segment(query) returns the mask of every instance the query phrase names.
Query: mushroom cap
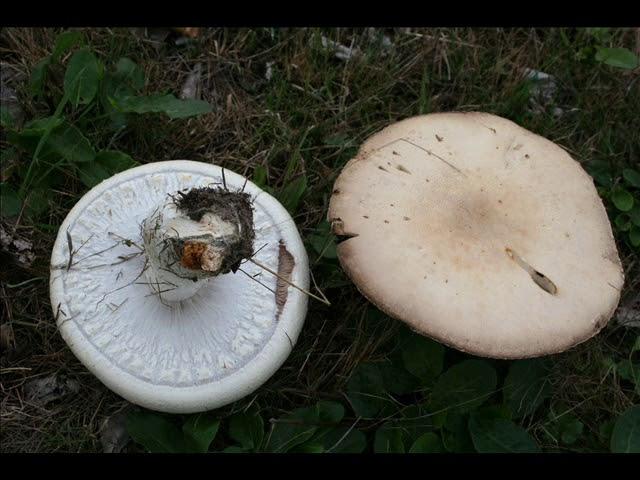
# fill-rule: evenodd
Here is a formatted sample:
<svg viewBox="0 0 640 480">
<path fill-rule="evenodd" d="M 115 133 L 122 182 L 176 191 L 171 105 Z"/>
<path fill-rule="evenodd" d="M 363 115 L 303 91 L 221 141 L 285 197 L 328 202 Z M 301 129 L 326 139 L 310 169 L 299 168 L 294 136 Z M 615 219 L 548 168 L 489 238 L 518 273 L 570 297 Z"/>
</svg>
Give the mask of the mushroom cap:
<svg viewBox="0 0 640 480">
<path fill-rule="evenodd" d="M 388 127 L 366 140 L 356 157 L 349 161 L 335 182 L 328 213 L 335 234 L 343 237 L 336 250 L 342 266 L 364 296 L 386 313 L 407 323 L 412 329 L 462 351 L 492 358 L 526 358 L 561 352 L 596 335 L 608 322 L 618 303 L 624 277 L 608 217 L 590 176 L 560 146 L 503 118 L 479 112 L 465 113 L 435 113 L 403 120 Z"/>
<path fill-rule="evenodd" d="M 173 413 L 190 413 L 217 408 L 250 394 L 270 377 L 283 363 L 295 344 L 306 315 L 307 296 L 248 261 L 241 266 L 248 276 L 239 271 L 203 280 L 204 284 L 193 297 L 171 304 L 162 301 L 150 288 L 145 277 L 145 256 L 136 245 L 142 245 L 141 223 L 178 190 L 223 183 L 221 167 L 198 162 L 178 160 L 146 164 L 115 175 L 93 188 L 74 206 L 61 226 L 52 252 L 50 287 L 51 304 L 62 336 L 79 360 L 108 387 L 131 402 L 155 410 Z M 253 197 L 256 260 L 285 276 L 290 272 L 290 281 L 306 290 L 309 284 L 308 258 L 294 221 L 279 202 L 248 180 L 243 189 Z M 225 180 L 229 189 L 241 190 L 246 178 L 225 169 Z M 74 253 L 69 269 L 69 233 Z M 249 277 L 255 275 L 262 285 Z"/>
</svg>

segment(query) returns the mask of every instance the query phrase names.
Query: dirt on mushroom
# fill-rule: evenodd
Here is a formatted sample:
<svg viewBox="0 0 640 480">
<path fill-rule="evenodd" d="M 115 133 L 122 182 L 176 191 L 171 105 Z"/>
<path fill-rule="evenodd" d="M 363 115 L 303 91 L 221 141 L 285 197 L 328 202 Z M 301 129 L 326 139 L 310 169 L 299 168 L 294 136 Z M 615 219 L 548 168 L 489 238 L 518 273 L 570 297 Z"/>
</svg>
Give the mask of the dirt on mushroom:
<svg viewBox="0 0 640 480">
<path fill-rule="evenodd" d="M 253 246 L 255 235 L 251 197 L 248 193 L 230 191 L 223 187 L 203 187 L 192 189 L 186 192 L 182 191 L 178 192 L 174 198 L 174 202 L 178 209 L 194 221 L 200 222 L 205 214 L 209 213 L 214 215 L 226 222 L 231 222 L 239 226 L 239 235 L 228 249 L 229 253 L 225 260 L 220 273 L 236 272 L 243 260 L 250 258 L 253 253 Z M 189 248 L 188 242 L 177 242 L 182 244 L 177 246 L 183 258 Z"/>
</svg>

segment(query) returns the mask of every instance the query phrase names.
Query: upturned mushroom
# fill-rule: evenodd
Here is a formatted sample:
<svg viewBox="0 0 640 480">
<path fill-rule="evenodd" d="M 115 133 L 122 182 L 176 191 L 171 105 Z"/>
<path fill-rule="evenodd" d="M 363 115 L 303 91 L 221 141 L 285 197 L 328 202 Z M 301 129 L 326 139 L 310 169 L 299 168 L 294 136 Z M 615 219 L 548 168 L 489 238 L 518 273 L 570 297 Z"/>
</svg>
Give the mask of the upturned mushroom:
<svg viewBox="0 0 640 480">
<path fill-rule="evenodd" d="M 74 206 L 61 226 L 52 252 L 50 287 L 51 303 L 61 334 L 78 359 L 108 387 L 131 402 L 154 410 L 176 413 L 189 413 L 217 408 L 250 394 L 276 372 L 293 348 L 306 316 L 309 279 L 308 258 L 294 221 L 279 202 L 244 177 L 214 165 L 188 161 L 165 161 L 146 165 L 122 172 L 94 187 Z"/>
<path fill-rule="evenodd" d="M 440 113 L 410 118 L 391 125 L 369 138 L 336 179 L 327 216 L 340 240 L 337 251 L 341 265 L 364 296 L 389 315 L 407 323 L 414 330 L 457 349 L 480 356 L 499 358 L 526 358 L 561 352 L 594 336 L 607 324 L 618 304 L 624 277 L 608 217 L 591 178 L 563 148 L 497 115 L 474 113 Z"/>
</svg>

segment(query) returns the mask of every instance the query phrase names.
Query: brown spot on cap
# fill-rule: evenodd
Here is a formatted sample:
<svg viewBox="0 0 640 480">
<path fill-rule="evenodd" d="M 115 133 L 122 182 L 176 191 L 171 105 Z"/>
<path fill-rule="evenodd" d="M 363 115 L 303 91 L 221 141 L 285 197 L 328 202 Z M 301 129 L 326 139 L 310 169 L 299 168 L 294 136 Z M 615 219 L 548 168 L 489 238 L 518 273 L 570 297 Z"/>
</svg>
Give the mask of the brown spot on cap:
<svg viewBox="0 0 640 480">
<path fill-rule="evenodd" d="M 284 242 L 280 239 L 279 246 L 278 269 L 278 275 L 283 278 L 278 278 L 276 286 L 277 319 L 278 319 L 286 303 L 289 284 L 281 279 L 284 278 L 289 281 L 291 281 L 291 277 L 295 264 L 295 260 L 284 244 Z"/>
</svg>

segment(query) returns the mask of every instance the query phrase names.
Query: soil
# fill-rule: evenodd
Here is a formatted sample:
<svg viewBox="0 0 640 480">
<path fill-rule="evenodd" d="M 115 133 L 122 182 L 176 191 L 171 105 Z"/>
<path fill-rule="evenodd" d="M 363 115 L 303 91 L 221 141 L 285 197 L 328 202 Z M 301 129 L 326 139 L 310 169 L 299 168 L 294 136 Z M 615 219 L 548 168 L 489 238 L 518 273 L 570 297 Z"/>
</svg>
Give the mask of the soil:
<svg viewBox="0 0 640 480">
<path fill-rule="evenodd" d="M 195 188 L 185 192 L 179 192 L 174 199 L 176 206 L 193 221 L 200 221 L 206 213 L 212 213 L 224 220 L 239 225 L 240 234 L 232 240 L 227 249 L 228 253 L 223 263 L 220 273 L 236 272 L 243 260 L 250 258 L 253 254 L 253 246 L 255 235 L 251 197 L 248 193 L 230 191 L 222 187 L 204 187 Z"/>
</svg>

